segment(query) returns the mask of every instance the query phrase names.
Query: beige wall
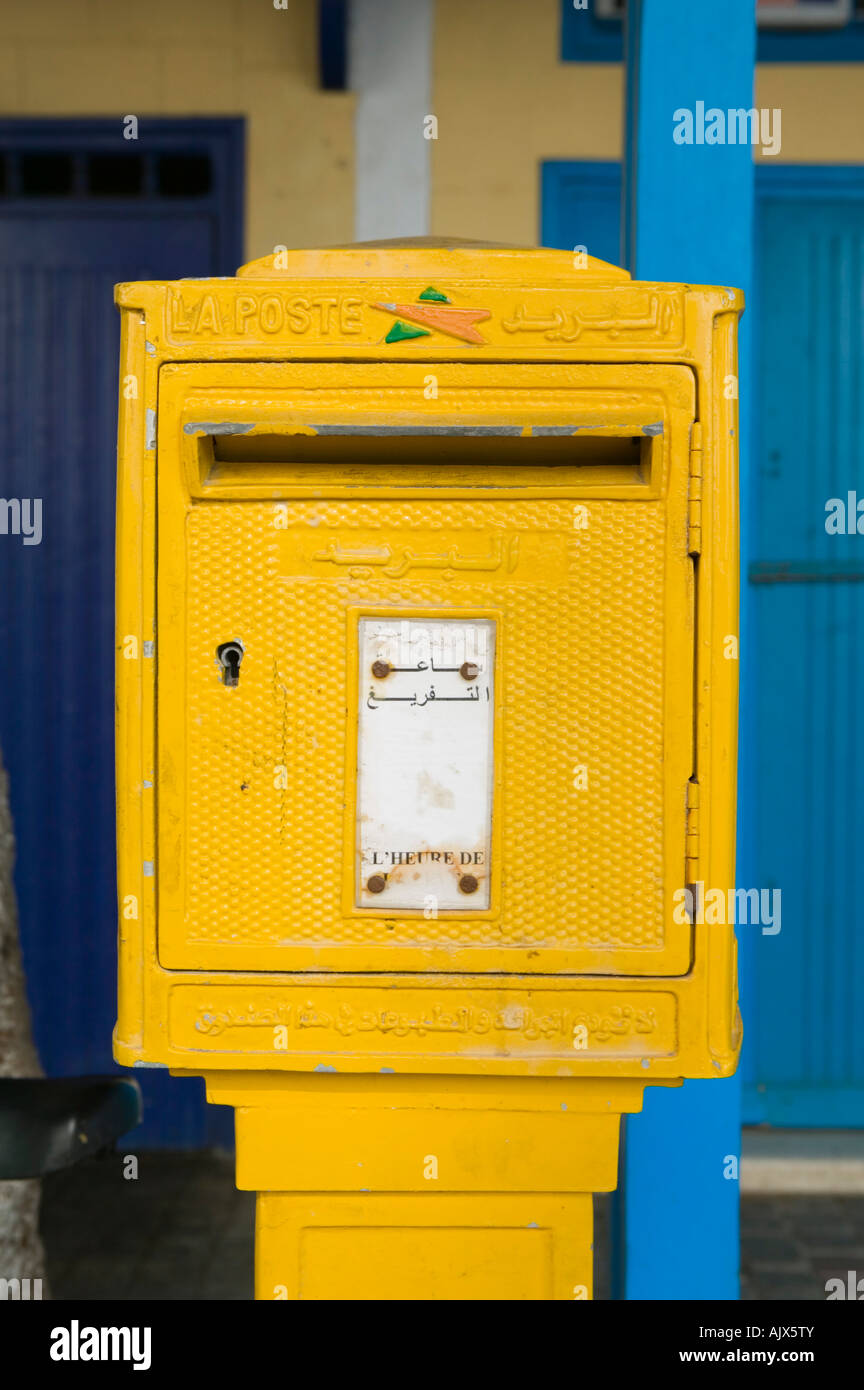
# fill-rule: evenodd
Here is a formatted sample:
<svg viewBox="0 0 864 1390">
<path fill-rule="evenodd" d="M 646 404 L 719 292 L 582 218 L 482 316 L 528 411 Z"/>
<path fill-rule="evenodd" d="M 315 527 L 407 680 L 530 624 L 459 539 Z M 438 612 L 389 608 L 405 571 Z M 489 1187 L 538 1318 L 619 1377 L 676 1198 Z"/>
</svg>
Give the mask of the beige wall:
<svg viewBox="0 0 864 1390">
<path fill-rule="evenodd" d="M 533 245 L 539 240 L 539 164 L 546 159 L 618 159 L 622 148 L 623 75 L 620 65 L 561 63 L 559 55 L 559 0 L 436 0 L 432 111 L 438 118 L 438 138 L 432 150 L 431 233 L 490 239 Z"/>
<path fill-rule="evenodd" d="M 120 132 L 122 115 L 230 115 L 247 117 L 247 183 L 246 258 L 263 255 L 279 244 L 312 246 L 353 236 L 353 96 L 320 92 L 317 86 L 316 7 L 312 0 L 289 0 L 288 10 L 275 10 L 268 0 L 0 0 L 0 112 L 7 116 L 116 116 Z"/>
<path fill-rule="evenodd" d="M 352 240 L 354 212 L 353 95 L 318 90 L 314 0 L 288 0 L 288 10 L 275 10 L 270 0 L 45 0 L 0 0 L 0 110 L 4 115 L 109 116 L 139 115 L 238 115 L 247 117 L 247 259 L 264 254 L 277 244 L 312 245 Z M 433 44 L 432 112 L 438 119 L 438 140 L 432 143 L 431 233 L 534 244 L 539 238 L 539 171 L 543 159 L 615 159 L 621 156 L 623 77 L 620 65 L 559 62 L 559 0 L 437 0 Z M 756 104 L 782 109 L 782 152 L 777 162 L 864 162 L 864 65 L 805 65 L 766 65 L 758 70 Z"/>
<path fill-rule="evenodd" d="M 756 102 L 757 107 L 778 108 L 782 111 L 782 147 L 780 155 L 767 161 L 773 163 L 864 163 L 864 64 L 820 64 L 782 65 L 766 64 L 757 68 Z"/>
</svg>

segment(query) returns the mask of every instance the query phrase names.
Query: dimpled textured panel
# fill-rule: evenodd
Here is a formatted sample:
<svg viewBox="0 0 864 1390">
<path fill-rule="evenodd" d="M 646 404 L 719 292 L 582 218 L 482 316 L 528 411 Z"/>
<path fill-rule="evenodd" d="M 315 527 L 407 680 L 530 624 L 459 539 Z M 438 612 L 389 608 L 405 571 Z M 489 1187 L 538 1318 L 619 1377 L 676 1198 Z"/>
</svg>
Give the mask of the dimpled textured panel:
<svg viewBox="0 0 864 1390">
<path fill-rule="evenodd" d="M 465 500 L 457 504 L 443 500 L 228 502 L 192 504 L 187 517 L 187 585 L 185 922 L 188 942 L 255 945 L 442 944 L 586 947 L 614 953 L 615 947 L 658 948 L 664 944 L 663 894 L 664 796 L 664 510 L 660 501 L 588 501 L 585 529 L 574 528 L 574 502 L 554 500 Z M 348 717 L 348 609 L 444 607 L 500 613 L 498 671 L 505 706 L 496 737 L 496 762 L 503 761 L 500 915 L 490 918 L 345 916 L 342 903 L 346 769 L 355 756 Z M 489 534 L 525 538 L 515 565 L 482 572 L 423 569 L 419 562 L 400 578 L 387 579 L 380 570 L 319 559 L 331 540 L 344 552 L 393 541 L 408 548 L 417 532 L 453 532 L 456 505 L 459 534 L 476 553 L 489 550 Z M 235 638 L 245 647 L 237 689 L 223 686 L 216 647 Z M 587 788 L 575 789 L 574 769 L 587 768 Z"/>
</svg>

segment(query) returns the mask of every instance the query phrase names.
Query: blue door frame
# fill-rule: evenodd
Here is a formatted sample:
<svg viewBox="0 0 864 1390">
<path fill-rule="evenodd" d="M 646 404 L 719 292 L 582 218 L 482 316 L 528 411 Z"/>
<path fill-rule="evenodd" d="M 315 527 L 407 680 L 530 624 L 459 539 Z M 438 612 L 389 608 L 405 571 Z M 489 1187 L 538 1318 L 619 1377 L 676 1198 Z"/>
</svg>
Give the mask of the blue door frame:
<svg viewBox="0 0 864 1390">
<path fill-rule="evenodd" d="M 0 643 L 9 664 L 0 693 L 0 743 L 7 766 L 17 839 L 16 877 L 22 944 L 36 1038 L 47 1073 L 57 1075 L 114 1071 L 110 1042 L 116 1013 L 116 931 L 113 717 L 114 619 L 114 519 L 119 317 L 113 303 L 113 285 L 122 280 L 232 274 L 243 257 L 243 123 L 239 120 L 140 120 L 136 140 L 124 140 L 124 120 L 0 120 L 0 156 L 7 174 L 0 198 L 0 428 L 3 440 L 2 496 L 41 501 L 42 542 L 26 545 L 22 536 L 0 533 Z M 191 1145 L 231 1139 L 231 1111 L 204 1105 L 202 1084 L 150 1071 L 144 1074 L 145 1123 L 128 1143 Z"/>
<path fill-rule="evenodd" d="M 757 28 L 757 63 L 847 63 L 864 61 L 864 17 L 858 12 L 843 26 L 820 28 Z M 624 56 L 624 25 L 621 18 L 598 18 L 595 5 L 583 4 L 578 7 L 574 0 L 560 0 L 560 49 L 562 61 L 582 63 L 621 63 Z"/>
</svg>

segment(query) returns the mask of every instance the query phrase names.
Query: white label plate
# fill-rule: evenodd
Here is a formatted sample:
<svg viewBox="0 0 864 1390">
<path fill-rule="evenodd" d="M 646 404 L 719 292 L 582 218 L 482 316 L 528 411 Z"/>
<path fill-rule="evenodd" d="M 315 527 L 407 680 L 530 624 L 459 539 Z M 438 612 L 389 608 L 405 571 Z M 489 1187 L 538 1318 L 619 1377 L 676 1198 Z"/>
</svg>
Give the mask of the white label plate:
<svg viewBox="0 0 864 1390">
<path fill-rule="evenodd" d="M 357 825 L 358 855 L 356 905 L 379 908 L 385 914 L 397 909 L 421 910 L 431 919 L 440 911 L 483 911 L 490 907 L 493 758 L 495 622 L 483 619 L 407 619 L 394 615 L 388 618 L 360 618 Z"/>
</svg>

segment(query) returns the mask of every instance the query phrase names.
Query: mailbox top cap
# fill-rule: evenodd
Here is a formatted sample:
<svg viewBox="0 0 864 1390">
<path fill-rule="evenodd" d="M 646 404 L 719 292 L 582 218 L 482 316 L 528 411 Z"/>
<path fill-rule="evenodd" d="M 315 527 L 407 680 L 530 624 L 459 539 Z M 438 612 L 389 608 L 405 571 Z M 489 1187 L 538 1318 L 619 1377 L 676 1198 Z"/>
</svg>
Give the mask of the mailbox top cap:
<svg viewBox="0 0 864 1390">
<path fill-rule="evenodd" d="M 417 277 L 447 274 L 449 281 L 462 278 L 526 284 L 535 281 L 585 284 L 586 279 L 620 282 L 632 279 L 628 271 L 586 254 L 581 245 L 567 251 L 540 247 L 527 247 L 457 238 L 431 238 L 419 237 L 357 243 L 331 247 L 290 249 L 280 245 L 270 254 L 239 267 L 237 277 L 263 279 Z"/>
</svg>

